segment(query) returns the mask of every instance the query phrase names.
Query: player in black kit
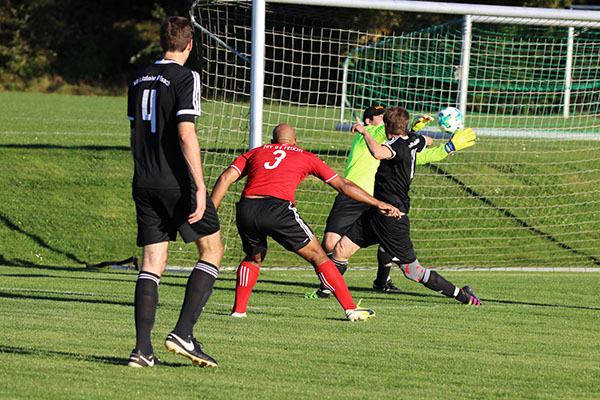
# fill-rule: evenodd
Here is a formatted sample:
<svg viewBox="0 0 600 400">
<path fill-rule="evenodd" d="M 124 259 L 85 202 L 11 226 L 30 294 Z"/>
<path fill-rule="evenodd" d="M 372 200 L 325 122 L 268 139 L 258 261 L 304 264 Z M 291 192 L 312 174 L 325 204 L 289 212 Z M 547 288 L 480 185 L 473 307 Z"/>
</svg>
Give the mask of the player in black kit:
<svg viewBox="0 0 600 400">
<path fill-rule="evenodd" d="M 415 169 L 416 153 L 421 151 L 432 142 L 428 137 L 408 132 L 409 113 L 401 107 L 395 107 L 386 110 L 384 114 L 385 129 L 388 141 L 381 144 L 374 139 L 362 125 L 356 125 L 355 129 L 364 136 L 367 145 L 372 155 L 381 161 L 375 176 L 374 197 L 395 206 L 406 215 L 399 219 L 389 218 L 368 209 L 349 229 L 336 245 L 332 255 L 333 262 L 343 270 L 349 259 L 358 249 L 379 243 L 400 267 L 407 278 L 421 283 L 426 287 L 470 305 L 483 305 L 469 286 L 459 289 L 435 271 L 422 267 L 416 256 L 410 236 L 410 225 L 408 215 L 410 204 L 409 191 Z"/>
<path fill-rule="evenodd" d="M 169 242 L 175 240 L 178 232 L 185 242 L 195 242 L 199 252 L 199 259 L 188 280 L 183 304 L 177 324 L 164 343 L 168 350 L 187 357 L 200 366 L 216 367 L 218 362 L 203 352 L 193 335 L 193 328 L 210 296 L 221 264 L 223 253 L 218 217 L 205 185 L 199 145 L 195 130 L 194 118 L 200 115 L 200 79 L 198 73 L 184 66 L 193 45 L 193 30 L 189 21 L 182 17 L 170 17 L 160 27 L 160 44 L 164 51 L 163 59 L 134 74 L 128 92 L 128 118 L 131 122 L 131 148 L 134 160 L 133 193 L 136 209 L 138 230 L 137 245 L 143 248 L 143 264 L 136 283 L 135 302 L 136 346 L 127 363 L 132 367 L 151 367 L 160 363 L 154 352 L 150 338 L 155 319 L 158 297 L 158 284 L 166 266 Z"/>
</svg>

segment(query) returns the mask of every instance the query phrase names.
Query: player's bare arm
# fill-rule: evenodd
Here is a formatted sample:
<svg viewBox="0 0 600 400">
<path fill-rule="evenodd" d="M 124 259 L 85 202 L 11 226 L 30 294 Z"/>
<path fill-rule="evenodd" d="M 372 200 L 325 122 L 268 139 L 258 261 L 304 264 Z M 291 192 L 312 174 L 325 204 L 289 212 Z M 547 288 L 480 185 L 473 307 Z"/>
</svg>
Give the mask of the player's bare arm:
<svg viewBox="0 0 600 400">
<path fill-rule="evenodd" d="M 192 224 L 199 221 L 203 217 L 206 206 L 206 189 L 201 161 L 200 148 L 197 136 L 196 135 L 194 122 L 180 122 L 178 125 L 178 131 L 182 147 L 182 151 L 190 172 L 197 188 L 196 197 L 196 209 L 188 216 L 188 222 Z"/>
<path fill-rule="evenodd" d="M 240 175 L 238 171 L 235 168 L 229 167 L 220 175 L 213 188 L 211 195 L 211 199 L 214 203 L 215 209 L 219 210 L 218 209 L 230 185 L 234 182 L 239 179 Z"/>
<path fill-rule="evenodd" d="M 355 124 L 352 128 L 352 132 L 357 132 L 363 135 L 368 148 L 370 152 L 373 157 L 380 160 L 389 158 L 393 156 L 392 151 L 387 146 L 383 146 L 372 137 L 366 129 L 365 127 L 359 124 Z"/>
<path fill-rule="evenodd" d="M 385 202 L 379 200 L 370 195 L 356 184 L 342 177 L 339 176 L 327 183 L 344 195 L 345 195 L 355 200 L 377 207 L 382 214 L 400 219 L 405 214 L 401 212 L 395 207 Z"/>
</svg>

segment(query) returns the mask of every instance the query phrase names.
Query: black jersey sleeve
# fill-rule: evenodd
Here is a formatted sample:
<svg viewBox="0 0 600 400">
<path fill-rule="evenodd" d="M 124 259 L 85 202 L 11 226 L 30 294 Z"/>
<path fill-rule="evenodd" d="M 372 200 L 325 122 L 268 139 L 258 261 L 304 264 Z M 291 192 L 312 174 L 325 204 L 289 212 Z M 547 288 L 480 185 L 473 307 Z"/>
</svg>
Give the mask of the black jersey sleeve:
<svg viewBox="0 0 600 400">
<path fill-rule="evenodd" d="M 183 75 L 177 87 L 176 100 L 176 114 L 178 122 L 193 122 L 196 117 L 200 116 L 201 88 L 201 83 L 199 74 L 196 71 L 188 70 Z"/>
<path fill-rule="evenodd" d="M 426 138 L 419 134 L 413 134 L 408 136 L 410 137 L 409 142 L 409 148 L 416 148 L 418 153 L 422 151 L 426 148 L 427 144 L 427 142 Z"/>
<path fill-rule="evenodd" d="M 135 99 L 133 95 L 133 88 L 131 84 L 130 83 L 128 90 L 127 111 L 127 117 L 130 122 L 130 127 L 134 129 L 135 113 Z"/>
</svg>

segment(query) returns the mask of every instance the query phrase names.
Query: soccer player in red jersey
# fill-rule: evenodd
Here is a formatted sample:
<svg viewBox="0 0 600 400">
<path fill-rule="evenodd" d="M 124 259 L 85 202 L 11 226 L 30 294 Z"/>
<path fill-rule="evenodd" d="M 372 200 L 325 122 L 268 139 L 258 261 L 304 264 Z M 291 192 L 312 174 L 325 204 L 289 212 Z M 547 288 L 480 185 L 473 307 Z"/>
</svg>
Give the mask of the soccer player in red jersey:
<svg viewBox="0 0 600 400">
<path fill-rule="evenodd" d="M 297 187 L 304 178 L 310 174 L 317 177 L 340 192 L 354 199 L 377 207 L 380 213 L 391 218 L 397 218 L 402 216 L 398 209 L 371 196 L 357 185 L 337 175 L 331 168 L 315 155 L 297 146 L 295 130 L 289 124 L 279 124 L 273 131 L 273 143 L 256 148 L 241 155 L 222 173 L 215 185 L 211 197 L 217 210 L 230 184 L 243 177 L 247 177 L 241 199 L 236 205 L 236 222 L 246 256 L 239 266 L 237 274 L 236 297 L 232 317 L 245 317 L 248 300 L 259 274 L 259 270 L 267 251 L 267 236 L 271 237 L 288 250 L 296 253 L 312 264 L 321 282 L 330 289 L 345 310 L 347 318 L 352 321 L 367 320 L 375 316 L 372 310 L 357 307 L 341 274 L 325 253 L 310 228 L 297 213 L 294 196 Z"/>
</svg>

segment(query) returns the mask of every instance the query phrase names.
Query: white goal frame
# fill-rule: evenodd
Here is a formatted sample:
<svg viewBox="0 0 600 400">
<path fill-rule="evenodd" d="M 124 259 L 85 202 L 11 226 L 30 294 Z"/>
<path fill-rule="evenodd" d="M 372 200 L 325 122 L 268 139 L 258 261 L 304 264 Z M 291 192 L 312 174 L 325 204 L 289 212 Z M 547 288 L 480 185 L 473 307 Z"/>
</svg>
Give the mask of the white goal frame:
<svg viewBox="0 0 600 400">
<path fill-rule="evenodd" d="M 469 115 L 467 123 L 480 137 L 476 146 L 419 169 L 419 179 L 410 190 L 413 198 L 411 236 L 423 262 L 434 267 L 500 267 L 506 264 L 600 266 L 599 240 L 600 174 L 600 78 L 595 59 L 600 47 L 600 11 L 567 10 L 394 0 L 196 0 L 190 11 L 199 49 L 197 54 L 203 83 L 203 114 L 196 124 L 202 149 L 208 186 L 240 152 L 262 145 L 273 126 L 284 121 L 295 126 L 302 144 L 339 172 L 343 171 L 353 136 L 345 131 L 373 101 L 388 106 L 400 104 L 412 113 L 434 113 L 444 106 L 457 106 Z M 311 177 L 297 189 L 298 208 L 320 238 L 335 193 Z M 222 233 L 227 255 L 235 263 L 241 253 L 233 216 L 242 183 L 233 185 L 221 206 Z M 385 19 L 380 27 L 374 18 L 363 25 L 361 15 L 372 17 L 381 10 L 409 12 L 430 23 L 412 31 Z M 275 244 L 267 262 L 277 266 L 299 265 L 297 260 Z M 373 265 L 373 247 L 352 258 L 356 265 Z M 441 143 L 449 139 L 432 124 L 423 131 Z M 188 257 L 184 246 L 173 245 L 175 255 Z"/>
<path fill-rule="evenodd" d="M 461 82 L 458 108 L 467 113 L 467 85 L 469 70 L 469 64 L 471 24 L 474 22 L 501 23 L 565 26 L 569 27 L 569 41 L 572 51 L 572 33 L 574 27 L 600 27 L 600 11 L 586 11 L 575 9 L 568 10 L 541 8 L 467 4 L 461 3 L 446 3 L 423 1 L 391 0 L 351 0 L 347 1 L 333 0 L 252 0 L 253 7 L 251 64 L 250 127 L 249 141 L 251 149 L 262 145 L 262 132 L 264 65 L 262 61 L 264 57 L 265 41 L 265 6 L 267 2 L 272 3 L 370 9 L 432 13 L 439 13 L 443 4 L 443 14 L 464 15 L 463 31 L 464 35 L 461 74 Z M 343 122 L 344 109 L 346 105 L 344 92 L 342 96 L 340 121 L 336 129 L 348 129 Z M 568 107 L 569 96 L 565 96 L 564 115 L 566 119 L 569 115 Z M 568 84 L 564 90 L 569 94 L 570 88 Z M 565 75 L 570 77 L 570 70 L 566 70 Z M 568 60 L 566 65 L 572 64 Z"/>
</svg>

